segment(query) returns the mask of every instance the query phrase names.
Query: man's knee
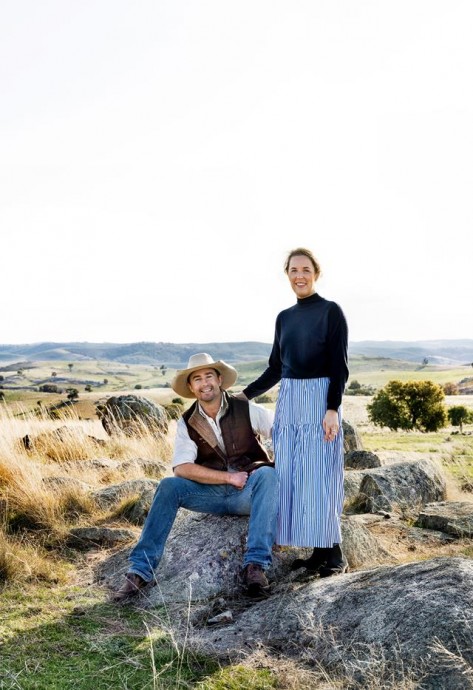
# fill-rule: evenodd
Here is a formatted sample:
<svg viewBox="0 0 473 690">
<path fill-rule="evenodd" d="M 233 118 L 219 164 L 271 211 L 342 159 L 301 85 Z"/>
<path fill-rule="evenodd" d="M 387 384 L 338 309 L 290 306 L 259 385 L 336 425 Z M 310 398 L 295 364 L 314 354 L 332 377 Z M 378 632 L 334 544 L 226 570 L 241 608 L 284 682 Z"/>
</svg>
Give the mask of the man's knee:
<svg viewBox="0 0 473 690">
<path fill-rule="evenodd" d="M 180 480 L 176 477 L 165 477 L 160 481 L 155 494 L 155 499 L 161 500 L 165 500 L 179 493 L 179 484 Z"/>
<path fill-rule="evenodd" d="M 257 482 L 266 488 L 271 489 L 275 489 L 278 487 L 279 481 L 277 473 L 273 467 L 267 466 L 263 466 L 256 471 L 256 478 Z"/>
</svg>

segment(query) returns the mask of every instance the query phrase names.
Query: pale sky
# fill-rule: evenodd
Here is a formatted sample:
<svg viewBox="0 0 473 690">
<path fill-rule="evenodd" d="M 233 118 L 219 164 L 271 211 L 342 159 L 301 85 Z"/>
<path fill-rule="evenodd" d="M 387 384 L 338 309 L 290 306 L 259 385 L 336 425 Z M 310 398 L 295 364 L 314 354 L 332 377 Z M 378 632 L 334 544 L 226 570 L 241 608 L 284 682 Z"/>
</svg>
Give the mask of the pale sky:
<svg viewBox="0 0 473 690">
<path fill-rule="evenodd" d="M 130 342 L 135 341 L 203 342 L 256 340 L 272 342 L 276 314 L 296 301 L 281 268 L 288 250 L 307 245 L 318 257 L 324 270 L 317 291 L 340 304 L 349 322 L 350 340 L 408 340 L 473 337 L 472 299 L 473 159 L 473 5 L 470 0 L 141 0 L 5 0 L 0 7 L 0 216 L 1 250 L 0 344 L 52 341 Z"/>
</svg>

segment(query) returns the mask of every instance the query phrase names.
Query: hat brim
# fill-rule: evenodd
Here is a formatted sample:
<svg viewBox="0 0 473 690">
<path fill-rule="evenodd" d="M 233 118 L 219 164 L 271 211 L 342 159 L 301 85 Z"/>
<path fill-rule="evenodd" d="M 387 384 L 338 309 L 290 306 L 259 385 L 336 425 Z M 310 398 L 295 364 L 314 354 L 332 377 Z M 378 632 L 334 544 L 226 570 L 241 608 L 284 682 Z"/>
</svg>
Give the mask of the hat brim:
<svg viewBox="0 0 473 690">
<path fill-rule="evenodd" d="M 206 369 L 215 369 L 220 375 L 222 379 L 221 388 L 225 390 L 229 388 L 236 382 L 238 375 L 237 371 L 231 366 L 221 360 L 215 362 L 203 364 L 198 366 L 183 370 L 178 370 L 173 378 L 171 382 L 171 387 L 179 396 L 187 398 L 194 398 L 196 397 L 189 388 L 187 382 L 190 375 L 197 370 Z"/>
</svg>

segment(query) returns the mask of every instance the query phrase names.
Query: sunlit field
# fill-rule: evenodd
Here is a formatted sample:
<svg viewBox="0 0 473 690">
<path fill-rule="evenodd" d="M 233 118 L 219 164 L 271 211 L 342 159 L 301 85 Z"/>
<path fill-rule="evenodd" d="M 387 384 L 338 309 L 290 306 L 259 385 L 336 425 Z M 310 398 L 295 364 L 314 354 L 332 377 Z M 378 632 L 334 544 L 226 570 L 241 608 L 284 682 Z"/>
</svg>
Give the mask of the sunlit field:
<svg viewBox="0 0 473 690">
<path fill-rule="evenodd" d="M 118 609 L 108 603 L 108 593 L 94 582 L 92 567 L 105 551 L 82 552 L 72 548 L 68 539 L 72 529 L 94 525 L 129 529 L 136 539 L 140 529 L 128 521 L 128 509 L 140 497 L 131 493 L 112 509 L 100 507 L 93 498 L 94 492 L 133 479 L 157 479 L 169 473 L 175 422 L 171 420 L 168 434 L 161 439 L 144 427 L 132 436 L 121 434 L 108 436 L 96 414 L 95 404 L 114 394 L 132 393 L 166 406 L 176 397 L 168 383 L 174 372 L 168 370 L 164 374 L 149 367 L 112 368 L 108 365 L 74 363 L 72 369 L 60 362 L 54 368 L 49 364 L 4 378 L 4 399 L 0 404 L 0 586 L 2 595 L 0 688 L 106 690 L 113 688 L 195 688 L 199 690 L 226 690 L 319 687 L 320 675 L 261 656 L 260 662 L 240 665 L 220 665 L 213 659 L 192 654 L 176 645 L 171 627 L 157 626 L 153 611 Z M 395 432 L 371 424 L 366 408 L 372 396 L 345 396 L 343 402 L 344 418 L 357 428 L 364 448 L 402 461 L 424 453 L 441 461 L 450 479 L 450 496 L 471 501 L 473 486 L 473 424 L 464 425 L 464 434 L 449 426 L 435 433 Z M 363 384 L 379 385 L 390 379 L 430 378 L 435 381 L 457 381 L 466 374 L 466 370 L 430 371 L 401 370 L 356 372 L 351 376 Z M 66 405 L 64 394 L 42 393 L 36 389 L 42 379 L 51 382 L 51 371 L 56 371 L 55 381 L 65 389 L 73 386 L 79 389 L 79 399 Z M 239 390 L 263 370 L 266 362 L 249 363 L 239 366 L 240 378 L 234 390 Z M 447 396 L 445 404 L 473 407 L 473 396 Z M 277 392 L 274 388 L 263 404 L 274 409 Z M 343 688 L 343 682 L 333 678 L 327 687 Z M 182 410 L 193 402 L 184 399 Z M 376 689 L 374 677 L 368 688 Z"/>
</svg>

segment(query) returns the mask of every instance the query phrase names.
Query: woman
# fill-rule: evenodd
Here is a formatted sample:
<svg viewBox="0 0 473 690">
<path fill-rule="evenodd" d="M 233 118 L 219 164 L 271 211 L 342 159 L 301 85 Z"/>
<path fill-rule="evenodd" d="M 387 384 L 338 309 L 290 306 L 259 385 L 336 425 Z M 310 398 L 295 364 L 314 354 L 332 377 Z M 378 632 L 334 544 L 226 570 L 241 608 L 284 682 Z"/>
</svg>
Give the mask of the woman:
<svg viewBox="0 0 473 690">
<path fill-rule="evenodd" d="M 276 409 L 273 436 L 276 468 L 279 474 L 281 490 L 277 544 L 313 548 L 313 554 L 305 560 L 297 559 L 292 565 L 293 570 L 302 567 L 323 577 L 345 572 L 347 567 L 340 547 L 341 539 L 340 520 L 343 503 L 343 436 L 341 426 L 341 408 L 342 396 L 348 376 L 347 357 L 348 331 L 344 314 L 337 304 L 327 300 L 316 293 L 315 286 L 320 274 L 320 266 L 311 252 L 303 247 L 291 251 L 286 259 L 285 270 L 291 286 L 297 297 L 297 304 L 279 314 L 276 320 L 275 336 L 268 367 L 261 376 L 244 390 L 243 394 L 249 399 L 262 394 L 281 380 Z"/>
</svg>

